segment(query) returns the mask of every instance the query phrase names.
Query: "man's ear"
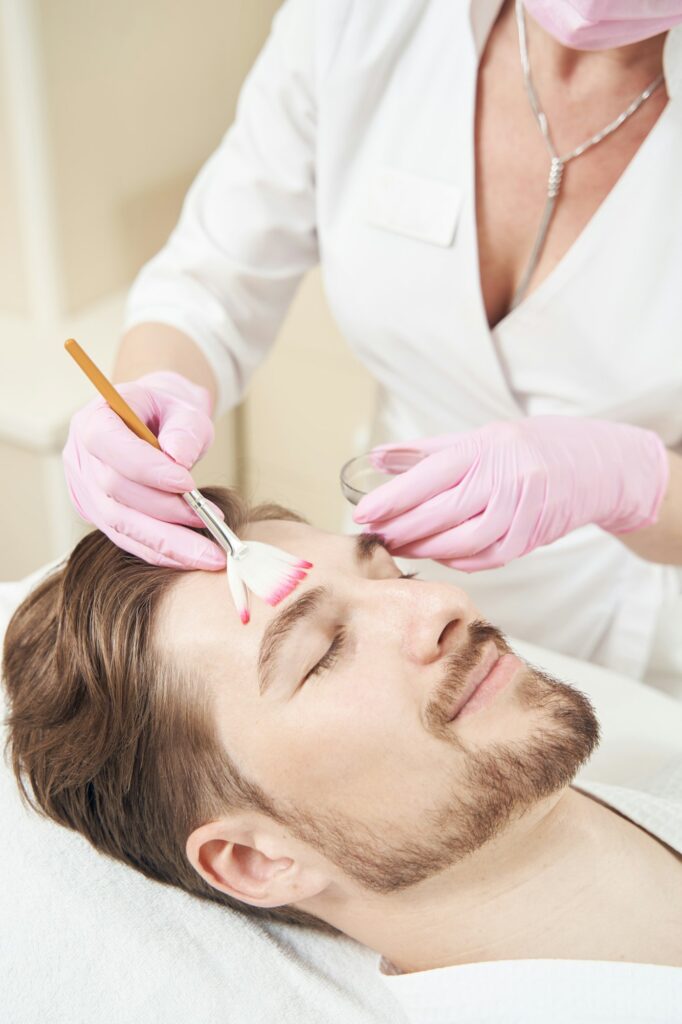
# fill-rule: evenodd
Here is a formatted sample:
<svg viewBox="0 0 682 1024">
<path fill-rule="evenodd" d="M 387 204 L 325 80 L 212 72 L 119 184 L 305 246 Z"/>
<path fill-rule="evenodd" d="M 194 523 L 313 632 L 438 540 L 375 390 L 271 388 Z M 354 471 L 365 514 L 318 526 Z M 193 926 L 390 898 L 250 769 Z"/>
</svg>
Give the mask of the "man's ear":
<svg viewBox="0 0 682 1024">
<path fill-rule="evenodd" d="M 224 820 L 203 824 L 191 833 L 186 844 L 186 854 L 194 869 L 213 887 L 240 901 L 263 907 L 275 907 L 297 902 L 315 896 L 325 888 L 329 881 L 322 872 L 299 860 L 285 855 L 289 844 L 286 838 L 276 838 L 265 829 L 248 827 Z"/>
</svg>

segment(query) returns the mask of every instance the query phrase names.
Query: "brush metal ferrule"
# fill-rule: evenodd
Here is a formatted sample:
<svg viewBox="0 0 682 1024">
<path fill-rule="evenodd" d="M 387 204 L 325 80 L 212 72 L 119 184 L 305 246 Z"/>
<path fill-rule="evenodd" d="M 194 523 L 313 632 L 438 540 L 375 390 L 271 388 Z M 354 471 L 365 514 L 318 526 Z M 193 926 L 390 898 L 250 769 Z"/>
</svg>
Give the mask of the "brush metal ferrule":
<svg viewBox="0 0 682 1024">
<path fill-rule="evenodd" d="M 246 552 L 246 546 L 228 526 L 213 512 L 206 499 L 199 490 L 195 489 L 189 492 L 184 492 L 182 496 L 186 502 L 197 514 L 219 545 L 235 558 L 240 559 Z"/>
</svg>

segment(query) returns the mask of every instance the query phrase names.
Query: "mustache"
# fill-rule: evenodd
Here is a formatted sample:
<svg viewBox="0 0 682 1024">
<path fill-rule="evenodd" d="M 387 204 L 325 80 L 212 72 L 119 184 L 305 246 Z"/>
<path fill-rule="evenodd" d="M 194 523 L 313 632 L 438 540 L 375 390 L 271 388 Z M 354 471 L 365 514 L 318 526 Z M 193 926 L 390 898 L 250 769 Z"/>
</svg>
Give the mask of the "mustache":
<svg viewBox="0 0 682 1024">
<path fill-rule="evenodd" d="M 503 633 L 496 627 L 484 620 L 478 619 L 469 624 L 467 642 L 465 646 L 447 657 L 444 676 L 433 702 L 433 715 L 443 722 L 447 721 L 449 709 L 462 692 L 469 674 L 479 661 L 484 646 L 493 641 L 500 656 L 507 653 L 513 653 Z"/>
</svg>

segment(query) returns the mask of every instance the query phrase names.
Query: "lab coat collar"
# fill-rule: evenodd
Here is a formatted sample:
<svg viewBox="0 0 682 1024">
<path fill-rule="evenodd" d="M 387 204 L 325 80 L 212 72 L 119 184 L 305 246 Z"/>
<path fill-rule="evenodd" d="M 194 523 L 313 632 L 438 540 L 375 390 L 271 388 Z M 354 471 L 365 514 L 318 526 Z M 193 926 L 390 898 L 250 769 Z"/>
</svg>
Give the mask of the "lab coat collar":
<svg viewBox="0 0 682 1024">
<path fill-rule="evenodd" d="M 682 98 L 682 23 L 669 30 L 664 47 L 663 64 L 667 91 L 671 100 Z"/>
<path fill-rule="evenodd" d="M 469 11 L 470 24 L 477 56 L 480 59 L 489 34 L 502 6 L 503 0 L 471 0 Z"/>
<path fill-rule="evenodd" d="M 663 66 L 667 92 L 671 100 L 682 96 L 682 23 L 669 30 L 664 47 Z M 477 55 L 480 59 L 489 34 L 504 0 L 470 0 L 470 24 Z"/>
</svg>

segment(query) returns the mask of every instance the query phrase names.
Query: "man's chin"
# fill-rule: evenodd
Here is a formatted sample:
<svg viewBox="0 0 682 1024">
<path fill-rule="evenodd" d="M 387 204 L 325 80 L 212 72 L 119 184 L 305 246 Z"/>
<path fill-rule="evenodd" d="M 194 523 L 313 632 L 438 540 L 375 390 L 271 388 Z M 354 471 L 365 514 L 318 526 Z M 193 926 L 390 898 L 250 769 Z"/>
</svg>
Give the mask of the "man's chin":
<svg viewBox="0 0 682 1024">
<path fill-rule="evenodd" d="M 583 693 L 530 666 L 528 672 L 518 683 L 514 721 L 520 729 L 510 729 L 499 742 L 494 740 L 477 749 L 470 748 L 467 770 L 467 803 L 470 810 L 476 809 L 469 822 L 472 848 L 485 842 L 502 831 L 510 822 L 526 812 L 543 799 L 551 796 L 569 785 L 597 747 L 600 735 L 599 724 L 592 704 Z"/>
<path fill-rule="evenodd" d="M 488 745 L 487 754 L 504 773 L 505 787 L 515 803 L 527 803 L 547 797 L 572 781 L 596 750 L 600 738 L 599 723 L 591 701 L 584 693 L 530 666 L 527 673 L 519 683 L 516 698 L 524 724 L 523 734 L 496 745 L 493 752 Z"/>
<path fill-rule="evenodd" d="M 587 757 L 592 753 L 599 740 L 599 728 L 594 709 L 588 698 L 581 692 L 514 656 L 519 670 L 493 694 L 473 708 L 471 714 L 464 708 L 464 714 L 455 718 L 449 727 L 455 727 L 455 736 L 464 749 L 472 752 L 490 750 L 493 744 L 523 744 L 536 735 L 557 730 L 573 738 L 578 752 L 588 750 Z"/>
</svg>

